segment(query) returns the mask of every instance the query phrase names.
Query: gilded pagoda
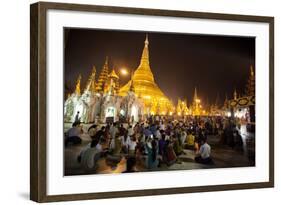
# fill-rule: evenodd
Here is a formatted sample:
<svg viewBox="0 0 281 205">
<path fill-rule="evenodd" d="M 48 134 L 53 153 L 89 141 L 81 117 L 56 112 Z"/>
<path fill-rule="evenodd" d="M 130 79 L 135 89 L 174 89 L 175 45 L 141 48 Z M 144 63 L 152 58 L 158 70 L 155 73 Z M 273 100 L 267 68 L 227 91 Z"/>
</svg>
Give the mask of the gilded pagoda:
<svg viewBox="0 0 281 205">
<path fill-rule="evenodd" d="M 165 115 L 174 111 L 174 107 L 172 103 L 165 94 L 164 94 L 156 83 L 150 66 L 149 59 L 149 44 L 148 37 L 146 34 L 146 38 L 144 42 L 144 46 L 139 66 L 133 73 L 130 81 L 121 88 L 120 87 L 119 94 L 121 96 L 126 96 L 132 86 L 137 97 L 143 100 L 145 107 L 145 114 L 156 114 Z"/>
</svg>

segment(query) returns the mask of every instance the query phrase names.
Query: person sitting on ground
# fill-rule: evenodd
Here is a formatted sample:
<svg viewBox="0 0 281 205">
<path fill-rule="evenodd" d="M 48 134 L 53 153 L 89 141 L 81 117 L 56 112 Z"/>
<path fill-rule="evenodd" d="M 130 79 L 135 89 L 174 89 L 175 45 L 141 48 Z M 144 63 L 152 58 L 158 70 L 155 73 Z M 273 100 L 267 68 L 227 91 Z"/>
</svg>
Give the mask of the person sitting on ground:
<svg viewBox="0 0 281 205">
<path fill-rule="evenodd" d="M 81 126 L 80 128 L 80 124 L 79 122 L 75 122 L 72 124 L 72 128 L 69 129 L 66 134 L 65 144 L 66 148 L 68 144 L 71 143 L 75 145 L 83 143 L 82 142 L 82 138 L 81 140 L 80 136 L 82 133 Z"/>
<path fill-rule="evenodd" d="M 187 136 L 187 134 L 185 130 L 183 129 L 185 128 L 182 128 L 180 134 L 181 145 L 183 146 L 186 140 Z"/>
<path fill-rule="evenodd" d="M 104 152 L 108 150 L 108 146 L 107 139 L 103 136 L 101 136 L 99 142 L 98 140 L 98 145 L 97 143 L 96 147 L 100 152 Z"/>
<path fill-rule="evenodd" d="M 211 156 L 211 148 L 209 144 L 207 143 L 207 139 L 205 138 L 206 139 L 202 139 L 201 145 L 199 151 L 199 155 L 195 157 L 195 161 L 198 163 L 206 164 L 210 164 L 214 162 L 212 161 Z"/>
<path fill-rule="evenodd" d="M 125 173 L 129 173 L 136 172 L 136 158 L 132 156 L 128 157 L 128 158 L 126 162 L 126 171 L 122 172 Z"/>
<path fill-rule="evenodd" d="M 101 150 L 97 149 L 98 140 L 93 140 L 90 146 L 85 150 L 84 151 L 81 156 L 81 165 L 83 168 L 83 170 L 87 173 L 94 171 L 97 167 L 97 161 L 100 159 L 101 155 Z"/>
<path fill-rule="evenodd" d="M 114 146 L 112 150 L 112 154 L 115 155 L 120 155 L 122 148 L 122 140 L 120 135 L 118 134 L 117 133 L 114 139 L 113 138 L 114 142 Z"/>
<path fill-rule="evenodd" d="M 93 137 L 91 138 L 99 141 L 102 135 L 103 137 L 105 134 L 105 126 L 102 126 L 100 130 L 99 129 Z"/>
<path fill-rule="evenodd" d="M 187 148 L 194 149 L 195 149 L 195 136 L 191 133 L 193 132 L 189 131 L 186 139 L 187 147 Z"/>
<path fill-rule="evenodd" d="M 97 132 L 97 126 L 98 125 L 94 124 L 88 128 L 88 132 L 89 136 L 93 139 Z"/>
<path fill-rule="evenodd" d="M 132 126 L 133 125 L 129 125 L 128 132 L 128 136 L 132 136 L 134 134 L 134 130 Z"/>
</svg>

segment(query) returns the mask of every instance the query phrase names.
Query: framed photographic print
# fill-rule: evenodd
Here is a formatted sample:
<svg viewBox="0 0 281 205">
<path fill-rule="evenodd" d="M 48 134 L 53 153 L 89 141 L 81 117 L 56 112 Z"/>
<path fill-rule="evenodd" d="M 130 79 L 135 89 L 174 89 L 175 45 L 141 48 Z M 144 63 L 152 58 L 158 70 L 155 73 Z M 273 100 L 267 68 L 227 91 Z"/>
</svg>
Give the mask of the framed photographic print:
<svg viewBox="0 0 281 205">
<path fill-rule="evenodd" d="M 86 5 L 39 2 L 31 5 L 30 33 L 31 91 L 30 115 L 31 119 L 31 172 L 30 199 L 39 202 L 109 198 L 243 189 L 273 187 L 274 181 L 274 21 L 272 17 L 209 13 Z"/>
</svg>

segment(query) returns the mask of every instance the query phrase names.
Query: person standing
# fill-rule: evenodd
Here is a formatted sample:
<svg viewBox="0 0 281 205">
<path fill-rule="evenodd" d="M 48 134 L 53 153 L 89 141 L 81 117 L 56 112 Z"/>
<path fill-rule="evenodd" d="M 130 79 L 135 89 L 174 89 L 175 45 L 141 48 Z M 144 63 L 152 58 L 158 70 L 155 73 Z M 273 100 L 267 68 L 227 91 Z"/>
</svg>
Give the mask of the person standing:
<svg viewBox="0 0 281 205">
<path fill-rule="evenodd" d="M 149 139 L 145 146 L 146 146 L 147 154 L 147 158 L 146 165 L 148 169 L 154 169 L 158 167 L 158 164 L 159 162 L 157 158 L 158 150 L 156 141 L 153 139 L 149 138 Z"/>
<path fill-rule="evenodd" d="M 77 111 L 77 113 L 75 117 L 75 121 L 76 123 L 80 123 L 79 113 L 81 112 Z"/>
</svg>

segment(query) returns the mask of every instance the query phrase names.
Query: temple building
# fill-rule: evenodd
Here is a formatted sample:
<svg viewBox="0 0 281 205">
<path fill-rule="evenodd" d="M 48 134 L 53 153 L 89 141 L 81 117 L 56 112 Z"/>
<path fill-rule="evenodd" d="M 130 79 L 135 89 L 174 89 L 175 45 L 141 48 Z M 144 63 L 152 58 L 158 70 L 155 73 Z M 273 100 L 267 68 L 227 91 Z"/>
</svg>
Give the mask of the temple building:
<svg viewBox="0 0 281 205">
<path fill-rule="evenodd" d="M 236 88 L 234 91 L 233 95 L 233 99 L 229 100 L 227 108 L 228 108 L 228 115 L 234 117 L 238 118 L 247 123 L 249 123 L 249 131 L 253 131 L 254 133 L 255 127 L 255 77 L 254 70 L 253 66 L 250 66 L 250 70 L 249 77 L 246 84 L 245 89 L 245 93 L 241 95 L 237 93 Z"/>
<path fill-rule="evenodd" d="M 161 90 L 155 81 L 152 71 L 150 67 L 149 58 L 149 44 L 148 37 L 146 34 L 146 37 L 140 63 L 137 69 L 133 73 L 131 80 L 119 90 L 119 96 L 125 96 L 130 88 L 131 84 L 133 84 L 134 90 L 137 97 L 143 100 L 145 107 L 145 111 L 144 109 L 145 114 L 149 114 L 156 115 L 154 114 L 165 115 L 174 111 L 174 107 L 172 103 Z"/>
<path fill-rule="evenodd" d="M 176 109 L 177 115 L 180 116 L 184 115 L 188 115 L 192 114 L 190 112 L 190 110 L 187 106 L 187 100 L 184 100 L 178 99 L 178 103 Z"/>
<path fill-rule="evenodd" d="M 198 97 L 197 93 L 197 89 L 195 86 L 193 101 L 190 109 L 191 111 L 190 113 L 194 116 L 204 115 L 206 114 L 204 110 L 204 113 L 203 110 L 202 106 L 201 101 Z"/>
<path fill-rule="evenodd" d="M 95 67 L 93 67 L 86 84 L 85 88 L 83 92 L 81 92 L 81 75 L 78 77 L 75 88 L 74 92 L 70 95 L 67 98 L 64 105 L 64 122 L 75 122 L 75 116 L 78 114 L 81 122 L 85 123 L 102 122 L 100 123 L 119 121 L 124 121 L 133 123 L 138 121 L 142 119 L 144 115 L 143 111 L 144 109 L 143 102 L 137 98 L 132 88 L 129 90 L 125 96 L 118 96 L 119 86 L 119 78 L 114 69 L 109 73 L 108 58 L 106 60 L 97 82 L 95 81 L 96 71 Z"/>
<path fill-rule="evenodd" d="M 133 73 L 132 71 L 131 79 L 121 88 L 119 88 L 119 77 L 113 68 L 110 73 L 108 58 L 107 56 L 98 78 L 95 82 L 96 72 L 95 66 L 92 70 L 83 93 L 81 90 L 81 75 L 79 75 L 76 85 L 75 91 L 66 99 L 64 108 L 65 118 L 65 122 L 73 122 L 79 111 L 80 121 L 87 123 L 96 121 L 105 122 L 109 120 L 114 121 L 120 120 L 137 122 L 145 116 L 152 115 L 165 115 L 169 113 L 171 115 L 175 110 L 171 100 L 169 100 L 156 83 L 149 63 L 149 46 L 148 36 L 146 35 L 144 46 L 139 66 Z"/>
</svg>

